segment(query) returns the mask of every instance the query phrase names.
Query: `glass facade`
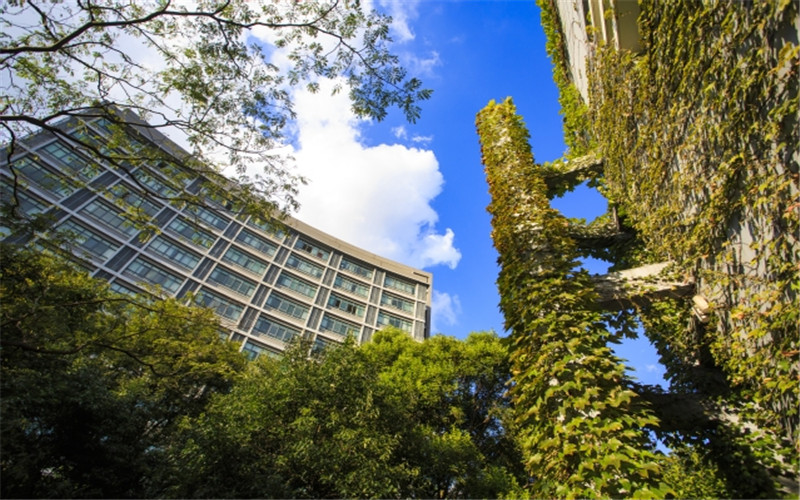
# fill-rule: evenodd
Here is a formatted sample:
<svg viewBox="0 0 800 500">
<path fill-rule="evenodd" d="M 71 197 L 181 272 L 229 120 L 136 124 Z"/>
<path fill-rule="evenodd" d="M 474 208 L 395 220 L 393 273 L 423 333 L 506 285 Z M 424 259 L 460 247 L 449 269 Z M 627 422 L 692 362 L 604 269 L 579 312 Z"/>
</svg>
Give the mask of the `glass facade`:
<svg viewBox="0 0 800 500">
<path fill-rule="evenodd" d="M 112 290 L 126 294 L 142 293 L 156 301 L 159 296 L 191 297 L 199 305 L 211 308 L 223 319 L 225 338 L 240 345 L 240 349 L 251 357 L 279 354 L 295 337 L 311 340 L 314 352 L 321 352 L 352 335 L 360 342 L 385 325 L 398 326 L 420 341 L 429 335 L 430 274 L 382 259 L 288 217 L 280 224 L 229 212 L 215 200 L 201 207 L 170 198 L 190 193 L 204 198 L 204 180 L 170 161 L 124 163 L 125 169 L 92 159 L 55 136 L 36 136 L 11 158 L 14 171 L 0 165 L 0 187 L 4 201 L 9 198 L 15 177 L 21 180 L 16 190 L 20 214 L 54 213 L 53 229 L 68 237 L 56 241 L 76 256 L 75 264 L 110 281 Z M 70 127 L 101 151 L 111 152 L 104 142 L 112 130 L 100 119 L 84 127 Z M 122 128 L 114 127 L 115 152 L 127 156 L 150 146 L 142 136 L 126 145 Z M 0 228 L 0 239 L 14 238 L 10 228 Z M 46 248 L 47 244 L 35 238 L 23 244 Z"/>
</svg>

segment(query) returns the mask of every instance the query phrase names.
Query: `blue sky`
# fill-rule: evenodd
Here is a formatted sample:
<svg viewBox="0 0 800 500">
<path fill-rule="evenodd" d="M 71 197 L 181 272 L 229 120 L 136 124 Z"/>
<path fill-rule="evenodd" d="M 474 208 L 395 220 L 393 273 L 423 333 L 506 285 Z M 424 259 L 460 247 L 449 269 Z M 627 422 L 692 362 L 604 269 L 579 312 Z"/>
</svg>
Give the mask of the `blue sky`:
<svg viewBox="0 0 800 500">
<path fill-rule="evenodd" d="M 435 93 L 423 106 L 422 119 L 410 125 L 395 111 L 380 123 L 358 120 L 350 114 L 345 97 L 332 97 L 324 90 L 314 95 L 301 91 L 295 94 L 298 115 L 294 153 L 300 173 L 308 178 L 309 184 L 301 189 L 299 218 L 327 232 L 386 257 L 430 271 L 434 274 L 433 332 L 464 338 L 471 331 L 487 330 L 504 331 L 495 281 L 498 273 L 497 255 L 492 245 L 490 216 L 486 211 L 489 199 L 474 122 L 476 113 L 491 100 L 501 100 L 511 96 L 529 128 L 534 156 L 540 162 L 558 159 L 565 151 L 559 106 L 538 9 L 533 1 L 514 1 L 376 0 L 376 7 L 393 15 L 394 49 L 412 75 L 420 78 Z M 595 190 L 580 188 L 553 203 L 567 216 L 591 219 L 606 211 L 606 202 Z M 661 371 L 647 342 L 628 342 L 616 351 L 636 367 L 638 377 L 649 383 L 659 382 Z M 605 272 L 601 265 L 589 264 L 590 272 Z"/>
</svg>

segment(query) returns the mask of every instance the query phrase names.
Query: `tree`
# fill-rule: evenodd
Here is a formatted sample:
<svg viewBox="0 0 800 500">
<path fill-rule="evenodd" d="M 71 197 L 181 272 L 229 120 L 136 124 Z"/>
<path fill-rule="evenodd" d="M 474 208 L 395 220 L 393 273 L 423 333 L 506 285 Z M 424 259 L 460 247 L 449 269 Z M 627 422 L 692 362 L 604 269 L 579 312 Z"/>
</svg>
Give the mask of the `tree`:
<svg viewBox="0 0 800 500">
<path fill-rule="evenodd" d="M 507 352 L 494 334 L 472 334 L 464 343 L 448 337 L 435 337 L 419 344 L 403 332 L 392 330 L 377 333 L 371 342 L 358 348 L 351 340 L 316 359 L 307 358 L 308 345 L 299 344 L 281 359 L 260 359 L 251 365 L 245 379 L 228 395 L 219 394 L 203 416 L 185 419 L 183 445 L 172 450 L 174 488 L 167 494 L 180 497 L 279 497 L 283 498 L 368 497 L 396 498 L 401 497 L 446 498 L 496 497 L 511 490 L 521 481 L 519 455 L 513 439 L 506 431 L 508 400 L 503 396 L 508 375 Z"/>
<path fill-rule="evenodd" d="M 213 393 L 227 391 L 246 362 L 233 346 L 219 341 L 217 321 L 210 310 L 186 307 L 173 300 L 151 302 L 110 293 L 106 284 L 79 272 L 61 258 L 2 245 L 2 266 L 0 270 L 0 299 L 3 305 L 0 317 L 1 394 L 0 403 L 0 485 L 3 497 L 89 497 L 108 498 L 157 496 L 152 484 L 163 469 L 163 455 L 179 417 L 200 413 Z"/>
<path fill-rule="evenodd" d="M 234 198 L 238 209 L 248 209 L 253 213 L 292 208 L 298 178 L 289 172 L 275 149 L 284 145 L 285 126 L 292 115 L 291 88 L 302 84 L 316 91 L 318 78 L 340 78 L 337 92 L 346 87 L 357 115 L 382 120 L 391 106 L 397 106 L 411 122 L 419 116 L 419 102 L 431 96 L 418 79 L 410 78 L 389 51 L 388 18 L 375 12 L 366 13 L 358 1 L 251 2 L 244 0 L 205 0 L 189 4 L 169 0 L 135 1 L 127 0 L 63 2 L 45 1 L 8 2 L 0 8 L 0 78 L 4 99 L 0 115 L 0 126 L 7 142 L 3 166 L 18 180 L 11 157 L 18 152 L 21 138 L 34 132 L 66 137 L 74 148 L 92 159 L 123 170 L 147 196 L 178 198 L 186 202 L 203 203 L 203 198 L 184 193 L 166 195 L 147 186 L 132 173 L 140 165 L 177 172 L 172 187 L 180 187 L 181 170 L 206 177 L 205 189 L 221 200 Z M 143 147 L 147 143 L 129 139 L 131 128 L 151 139 L 161 130 L 176 130 L 192 148 L 190 155 L 175 156 L 169 143 L 162 140 L 160 147 Z M 113 138 L 100 140 L 85 122 L 102 117 L 102 125 Z M 232 167 L 240 178 L 235 188 L 221 180 L 219 166 Z M 278 65 L 269 60 L 275 50 L 285 51 L 285 62 Z M 251 178 L 244 173 L 254 166 L 264 172 Z"/>
</svg>

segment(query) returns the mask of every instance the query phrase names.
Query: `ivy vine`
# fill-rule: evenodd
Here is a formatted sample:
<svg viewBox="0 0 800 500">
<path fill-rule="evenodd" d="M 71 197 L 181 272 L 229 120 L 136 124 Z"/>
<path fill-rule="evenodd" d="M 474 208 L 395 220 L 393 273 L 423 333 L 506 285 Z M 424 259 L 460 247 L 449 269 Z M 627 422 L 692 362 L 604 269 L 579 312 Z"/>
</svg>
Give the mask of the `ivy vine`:
<svg viewBox="0 0 800 500">
<path fill-rule="evenodd" d="M 501 268 L 498 285 L 507 328 L 511 329 L 514 348 L 512 356 L 514 384 L 512 389 L 528 469 L 534 479 L 532 496 L 567 498 L 642 496 L 663 498 L 670 490 L 660 482 L 662 457 L 655 451 L 645 429 L 657 424 L 657 419 L 630 388 L 624 365 L 607 344 L 616 337 L 606 326 L 603 313 L 595 308 L 596 296 L 587 271 L 576 270 L 578 251 L 574 240 L 567 235 L 568 220 L 549 206 L 546 184 L 541 174 L 537 174 L 528 142 L 528 133 L 511 100 L 500 103 L 492 102 L 478 114 L 477 125 L 490 193 L 494 243 L 500 255 Z"/>
</svg>

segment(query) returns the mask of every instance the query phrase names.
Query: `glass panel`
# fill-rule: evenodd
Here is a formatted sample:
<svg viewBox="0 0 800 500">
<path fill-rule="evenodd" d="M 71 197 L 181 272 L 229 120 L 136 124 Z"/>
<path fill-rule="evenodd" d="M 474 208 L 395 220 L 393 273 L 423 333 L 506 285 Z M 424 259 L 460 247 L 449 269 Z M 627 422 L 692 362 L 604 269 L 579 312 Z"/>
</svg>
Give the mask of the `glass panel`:
<svg viewBox="0 0 800 500">
<path fill-rule="evenodd" d="M 195 217 L 210 226 L 223 231 L 228 225 L 230 221 L 226 218 L 219 215 L 210 210 L 203 207 L 196 206 L 186 209 L 187 213 L 191 214 L 190 217 Z"/>
<path fill-rule="evenodd" d="M 113 242 L 70 220 L 65 222 L 58 227 L 59 231 L 68 231 L 70 243 L 73 243 L 90 254 L 104 261 L 111 257 L 118 250 L 119 246 Z"/>
<path fill-rule="evenodd" d="M 19 205 L 15 208 L 20 213 L 30 216 L 44 212 L 50 206 L 39 200 L 23 190 L 19 188 L 16 193 Z M 5 177 L 0 177 L 0 201 L 3 204 L 15 204 L 13 189 Z"/>
<path fill-rule="evenodd" d="M 411 334 L 412 323 L 410 321 L 387 314 L 381 311 L 378 315 L 378 325 L 383 326 L 391 325 L 404 331 Z"/>
<path fill-rule="evenodd" d="M 334 308 L 339 309 L 343 311 L 360 317 L 364 316 L 365 307 L 361 304 L 347 299 L 332 293 L 328 301 L 328 306 Z"/>
<path fill-rule="evenodd" d="M 211 308 L 219 315 L 233 321 L 237 320 L 245 307 L 240 304 L 215 293 L 204 287 L 197 296 L 196 302 L 200 305 Z"/>
<path fill-rule="evenodd" d="M 81 157 L 69 149 L 61 143 L 55 142 L 41 148 L 62 164 L 80 176 L 87 180 L 95 177 L 101 172 L 102 168 L 97 164 Z"/>
<path fill-rule="evenodd" d="M 340 268 L 369 279 L 372 278 L 373 273 L 372 269 L 362 265 L 343 257 L 340 264 Z"/>
<path fill-rule="evenodd" d="M 120 199 L 124 201 L 127 209 L 140 210 L 151 217 L 156 215 L 161 210 L 160 206 L 152 201 L 144 198 L 144 197 L 134 191 L 131 187 L 124 183 L 120 182 L 110 188 L 110 191 Z"/>
<path fill-rule="evenodd" d="M 300 330 L 283 325 L 268 317 L 261 314 L 256 322 L 251 333 L 256 336 L 265 335 L 275 338 L 284 342 L 289 342 L 295 337 L 300 335 Z"/>
<path fill-rule="evenodd" d="M 248 220 L 248 225 L 259 229 L 263 231 L 273 237 L 279 240 L 283 240 L 285 236 L 285 232 L 281 230 L 274 227 L 267 222 L 261 221 L 251 217 L 249 221 Z"/>
<path fill-rule="evenodd" d="M 389 306 L 403 311 L 409 313 L 413 313 L 414 309 L 414 302 L 388 293 L 384 292 L 381 298 L 381 305 Z"/>
<path fill-rule="evenodd" d="M 234 264 L 254 273 L 259 275 L 263 274 L 267 267 L 267 263 L 259 259 L 258 259 L 232 245 L 223 256 L 222 260 L 229 263 Z"/>
<path fill-rule="evenodd" d="M 130 237 L 136 235 L 138 231 L 130 222 L 121 215 L 121 210 L 117 207 L 113 207 L 110 205 L 95 199 L 80 211 L 82 213 L 87 214 L 93 218 L 105 224 L 111 228 L 119 231 Z"/>
<path fill-rule="evenodd" d="M 286 266 L 299 271 L 303 273 L 316 278 L 320 278 L 323 273 L 323 268 L 317 265 L 300 258 L 293 254 L 291 254 L 286 262 Z"/>
<path fill-rule="evenodd" d="M 313 297 L 316 293 L 317 287 L 311 284 L 297 278 L 286 273 L 281 273 L 276 283 L 278 286 L 285 287 L 308 297 Z"/>
<path fill-rule="evenodd" d="M 327 261 L 331 252 L 318 246 L 312 244 L 300 238 L 299 238 L 295 244 L 295 248 L 303 251 L 311 255 L 324 261 Z"/>
<path fill-rule="evenodd" d="M 173 294 L 177 292 L 184 279 L 183 278 L 163 269 L 148 261 L 139 257 L 131 263 L 125 271 L 125 274 L 133 276 L 151 284 L 158 285 Z"/>
<path fill-rule="evenodd" d="M 162 236 L 158 236 L 149 244 L 148 249 L 176 264 L 191 271 L 199 262 L 200 256 Z"/>
<path fill-rule="evenodd" d="M 311 354 L 316 356 L 323 354 L 327 350 L 337 345 L 337 343 L 333 341 L 317 336 L 312 346 L 311 350 Z"/>
<path fill-rule="evenodd" d="M 43 189 L 59 197 L 64 197 L 74 192 L 78 188 L 64 178 L 48 170 L 43 166 L 38 163 L 31 160 L 27 157 L 14 161 L 11 165 L 15 170 L 27 179 Z"/>
<path fill-rule="evenodd" d="M 363 297 L 367 297 L 369 290 L 369 286 L 359 282 L 352 280 L 341 275 L 337 275 L 336 279 L 334 281 L 334 287 L 338 288 Z"/>
<path fill-rule="evenodd" d="M 320 325 L 320 329 L 324 331 L 329 331 L 344 337 L 351 335 L 357 336 L 360 330 L 359 326 L 353 324 L 325 314 Z"/>
<path fill-rule="evenodd" d="M 279 311 L 290 316 L 300 319 L 306 319 L 308 312 L 308 308 L 280 295 L 274 293 L 267 299 L 266 306 Z"/>
<path fill-rule="evenodd" d="M 253 360 L 262 355 L 266 355 L 275 358 L 280 358 L 281 354 L 265 346 L 262 346 L 248 340 L 244 345 L 241 351 L 246 354 L 249 360 Z"/>
<path fill-rule="evenodd" d="M 116 280 L 111 283 L 109 287 L 111 291 L 121 294 L 132 296 L 136 296 L 140 293 L 129 286 L 123 284 Z"/>
<path fill-rule="evenodd" d="M 256 250 L 269 256 L 273 256 L 277 248 L 277 246 L 265 239 L 245 229 L 243 229 L 236 238 L 236 241 L 244 244 Z"/>
<path fill-rule="evenodd" d="M 240 275 L 223 267 L 218 265 L 210 275 L 209 277 L 209 281 L 229 289 L 235 292 L 249 297 L 256 288 L 256 284 Z"/>
<path fill-rule="evenodd" d="M 154 177 L 155 176 L 141 169 L 135 171 L 133 175 L 140 183 L 159 195 L 163 197 L 171 197 L 176 195 L 177 191 L 160 180 Z"/>
<path fill-rule="evenodd" d="M 166 228 L 182 236 L 187 240 L 198 245 L 209 249 L 217 238 L 215 236 L 199 228 L 180 217 L 176 217 Z"/>
<path fill-rule="evenodd" d="M 384 281 L 384 286 L 399 291 L 407 293 L 413 295 L 415 292 L 415 285 L 395 277 L 387 275 Z"/>
</svg>

